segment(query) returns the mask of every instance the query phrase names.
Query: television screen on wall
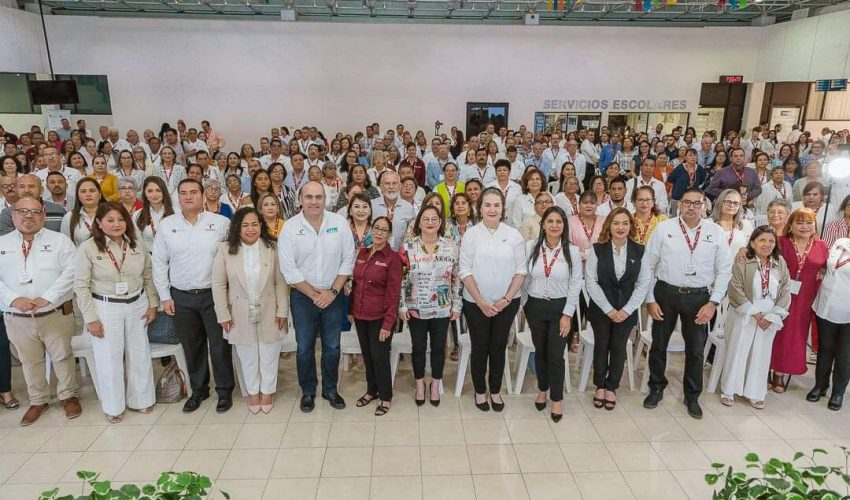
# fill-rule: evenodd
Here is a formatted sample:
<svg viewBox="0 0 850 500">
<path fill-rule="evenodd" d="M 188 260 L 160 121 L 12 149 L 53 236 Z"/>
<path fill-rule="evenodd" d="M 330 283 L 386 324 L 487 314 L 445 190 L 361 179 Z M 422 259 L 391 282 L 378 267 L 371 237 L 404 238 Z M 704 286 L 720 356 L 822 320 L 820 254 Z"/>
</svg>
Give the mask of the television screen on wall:
<svg viewBox="0 0 850 500">
<path fill-rule="evenodd" d="M 78 95 L 76 82 L 72 80 L 50 81 L 45 81 L 29 80 L 28 85 L 33 105 L 54 104 L 74 104 L 78 102 Z"/>
</svg>

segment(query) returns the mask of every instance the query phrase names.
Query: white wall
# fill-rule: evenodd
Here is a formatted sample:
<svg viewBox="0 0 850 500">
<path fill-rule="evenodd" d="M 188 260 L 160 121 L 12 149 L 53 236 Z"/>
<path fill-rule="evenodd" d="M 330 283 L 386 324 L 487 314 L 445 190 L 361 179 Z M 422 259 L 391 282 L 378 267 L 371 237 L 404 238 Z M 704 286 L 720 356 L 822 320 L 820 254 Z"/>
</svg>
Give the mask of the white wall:
<svg viewBox="0 0 850 500">
<path fill-rule="evenodd" d="M 715 81 L 719 74 L 744 74 L 748 81 L 756 77 L 752 64 L 765 32 L 754 28 L 666 28 L 477 26 L 298 23 L 49 16 L 47 23 L 56 73 L 108 74 L 115 125 L 120 128 L 157 128 L 162 121 L 174 122 L 181 117 L 194 124 L 206 118 L 231 141 L 252 141 L 275 125 L 316 124 L 326 132 L 361 130 L 365 122 L 378 121 L 385 127 L 404 122 L 410 129 L 432 130 L 435 119 L 464 128 L 466 101 L 506 101 L 510 103 L 510 126 L 533 125 L 534 111 L 542 111 L 544 99 L 610 99 L 687 100 L 686 111 L 696 112 L 701 83 Z M 647 51 L 664 48 L 663 70 L 655 60 L 636 61 L 632 51 Z M 0 64 L 32 69 L 32 62 L 13 58 Z M 9 43 L 5 30 L 0 30 L 0 47 Z M 14 17 L 37 19 L 34 15 L 15 11 Z M 26 46 L 38 45 L 39 39 L 29 38 Z"/>
</svg>

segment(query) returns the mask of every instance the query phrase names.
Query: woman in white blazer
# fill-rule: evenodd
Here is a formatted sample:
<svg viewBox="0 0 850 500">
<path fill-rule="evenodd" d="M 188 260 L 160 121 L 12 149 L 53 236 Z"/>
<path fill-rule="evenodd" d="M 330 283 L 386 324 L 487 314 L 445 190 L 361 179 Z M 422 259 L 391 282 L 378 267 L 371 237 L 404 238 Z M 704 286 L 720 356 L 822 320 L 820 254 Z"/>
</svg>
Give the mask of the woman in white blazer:
<svg viewBox="0 0 850 500">
<path fill-rule="evenodd" d="M 268 414 L 273 406 L 273 395 L 276 391 L 279 355 L 283 337 L 287 332 L 287 320 L 289 305 L 287 286 L 279 267 L 275 240 L 270 236 L 268 228 L 260 215 L 254 207 L 244 207 L 236 212 L 232 218 L 227 241 L 220 244 L 213 266 L 212 287 L 216 316 L 224 331 L 224 338 L 235 348 L 248 394 L 247 403 L 250 411 L 255 414 L 261 411 Z"/>
</svg>

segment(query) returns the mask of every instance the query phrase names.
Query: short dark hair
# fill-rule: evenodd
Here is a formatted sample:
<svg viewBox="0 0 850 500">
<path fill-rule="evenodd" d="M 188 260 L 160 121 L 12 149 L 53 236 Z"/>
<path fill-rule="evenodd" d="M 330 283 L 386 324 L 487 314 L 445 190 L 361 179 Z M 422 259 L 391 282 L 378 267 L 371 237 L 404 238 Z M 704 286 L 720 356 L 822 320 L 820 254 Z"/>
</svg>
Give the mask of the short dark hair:
<svg viewBox="0 0 850 500">
<path fill-rule="evenodd" d="M 182 186 L 183 185 L 188 183 L 192 183 L 196 184 L 199 188 L 202 194 L 204 193 L 204 189 L 203 184 L 199 181 L 195 179 L 191 178 L 184 178 L 184 179 L 180 181 L 177 187 L 177 191 L 179 192 L 179 190 Z"/>
<path fill-rule="evenodd" d="M 421 219 L 425 211 L 432 210 L 437 213 L 440 219 L 440 225 L 438 229 L 438 233 L 440 236 L 444 236 L 446 223 L 443 211 L 438 209 L 432 205 L 423 203 L 415 219 L 412 231 L 415 236 L 421 236 Z"/>
</svg>

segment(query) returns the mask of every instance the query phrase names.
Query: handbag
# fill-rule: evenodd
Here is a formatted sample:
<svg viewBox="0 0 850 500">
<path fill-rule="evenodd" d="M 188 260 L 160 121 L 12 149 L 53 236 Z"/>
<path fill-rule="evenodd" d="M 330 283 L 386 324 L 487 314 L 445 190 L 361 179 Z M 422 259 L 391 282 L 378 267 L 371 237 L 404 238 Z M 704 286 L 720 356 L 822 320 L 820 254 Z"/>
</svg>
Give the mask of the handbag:
<svg viewBox="0 0 850 500">
<path fill-rule="evenodd" d="M 188 388 L 185 375 L 177 365 L 173 358 L 159 379 L 156 384 L 155 390 L 157 403 L 167 404 L 179 402 L 188 395 Z"/>
<path fill-rule="evenodd" d="M 147 333 L 148 339 L 150 343 L 169 344 L 179 344 L 180 342 L 176 334 L 173 317 L 168 315 L 163 311 L 158 311 L 156 317 L 152 323 L 148 325 Z"/>
</svg>

